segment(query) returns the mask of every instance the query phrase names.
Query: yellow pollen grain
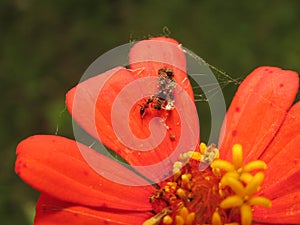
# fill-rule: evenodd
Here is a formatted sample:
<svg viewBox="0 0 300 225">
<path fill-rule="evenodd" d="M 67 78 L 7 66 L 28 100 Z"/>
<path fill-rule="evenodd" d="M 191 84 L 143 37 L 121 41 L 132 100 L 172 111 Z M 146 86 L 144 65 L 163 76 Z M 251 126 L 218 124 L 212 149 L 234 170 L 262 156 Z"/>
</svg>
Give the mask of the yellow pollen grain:
<svg viewBox="0 0 300 225">
<path fill-rule="evenodd" d="M 255 174 L 253 178 L 247 185 L 245 189 L 245 195 L 253 195 L 259 188 L 259 187 L 261 184 L 264 178 L 264 174 L 261 172 L 259 172 Z"/>
<path fill-rule="evenodd" d="M 190 157 L 195 160 L 200 161 L 202 157 L 201 153 L 197 152 L 193 152 L 192 156 Z"/>
<path fill-rule="evenodd" d="M 267 208 L 271 208 L 272 204 L 272 202 L 268 199 L 264 197 L 259 196 L 255 196 L 251 198 L 247 201 L 247 205 L 248 204 L 251 206 L 255 205 L 258 206 L 262 206 Z"/>
<path fill-rule="evenodd" d="M 235 196 L 230 196 L 225 199 L 220 203 L 220 207 L 225 209 L 229 208 L 238 207 L 242 205 L 243 204 L 243 200 L 240 196 L 234 195 Z"/>
<path fill-rule="evenodd" d="M 175 173 L 179 172 L 182 167 L 183 163 L 182 165 L 182 162 L 176 161 L 173 166 L 173 173 Z"/>
<path fill-rule="evenodd" d="M 235 169 L 241 168 L 242 167 L 243 159 L 243 154 L 242 145 L 238 144 L 235 144 L 232 148 L 232 159 Z"/>
<path fill-rule="evenodd" d="M 173 218 L 172 220 L 171 216 L 167 215 L 163 218 L 163 221 L 162 219 L 163 224 L 168 225 L 172 224 L 173 222 Z"/>
<path fill-rule="evenodd" d="M 182 174 L 181 176 L 182 182 L 185 186 L 186 185 L 189 183 L 190 179 L 189 177 L 191 177 L 187 174 Z"/>
<path fill-rule="evenodd" d="M 248 163 L 243 167 L 243 171 L 246 172 L 250 172 L 254 170 L 265 170 L 267 167 L 266 163 L 264 161 L 260 160 L 254 160 L 256 161 L 252 161 Z"/>
<path fill-rule="evenodd" d="M 234 169 L 234 165 L 229 162 L 225 160 L 223 160 L 217 159 L 213 161 L 211 165 L 212 168 L 218 168 L 227 172 L 234 171 L 235 167 Z"/>
<path fill-rule="evenodd" d="M 218 212 L 216 210 L 213 214 L 212 219 L 212 225 L 222 225 L 222 224 L 221 218 Z"/>
<path fill-rule="evenodd" d="M 176 214 L 175 220 L 175 224 L 178 225 L 184 225 L 184 220 L 181 216 L 177 215 Z"/>
<path fill-rule="evenodd" d="M 185 219 L 188 215 L 189 213 L 188 209 L 186 207 L 182 207 L 179 212 L 179 215 L 183 218 Z"/>
<path fill-rule="evenodd" d="M 164 189 L 165 192 L 168 193 L 170 192 L 170 186 L 165 186 Z"/>
<path fill-rule="evenodd" d="M 186 194 L 184 190 L 182 188 L 178 188 L 180 189 L 177 189 L 176 194 L 182 199 L 186 198 Z"/>
<path fill-rule="evenodd" d="M 251 225 L 252 219 L 252 209 L 249 205 L 245 204 L 243 204 L 240 209 L 241 217 L 241 225 Z"/>
<path fill-rule="evenodd" d="M 181 153 L 179 158 L 181 159 L 179 160 L 184 160 L 188 159 L 188 156 L 186 152 L 182 153 Z"/>
<path fill-rule="evenodd" d="M 201 154 L 204 154 L 206 152 L 207 146 L 205 143 L 201 142 L 199 147 Z"/>
<path fill-rule="evenodd" d="M 191 214 L 190 212 L 186 218 L 185 223 L 187 225 L 192 225 L 195 219 L 196 214 L 194 213 L 196 212 L 191 212 Z"/>
</svg>

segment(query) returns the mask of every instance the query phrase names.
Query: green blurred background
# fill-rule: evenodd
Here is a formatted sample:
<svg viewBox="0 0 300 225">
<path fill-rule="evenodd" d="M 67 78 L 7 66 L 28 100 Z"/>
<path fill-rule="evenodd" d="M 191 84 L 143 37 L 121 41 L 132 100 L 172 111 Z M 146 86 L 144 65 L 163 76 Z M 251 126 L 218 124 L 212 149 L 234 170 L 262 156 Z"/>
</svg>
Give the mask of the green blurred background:
<svg viewBox="0 0 300 225">
<path fill-rule="evenodd" d="M 231 77 L 241 79 L 254 68 L 261 65 L 275 65 L 287 69 L 300 70 L 300 1 L 208 1 L 184 0 L 164 1 L 146 0 L 142 1 L 92 0 L 63 1 L 53 0 L 1 0 L 0 5 L 0 73 L 1 100 L 0 123 L 1 156 L 0 171 L 0 224 L 32 224 L 35 203 L 38 194 L 20 180 L 14 173 L 15 148 L 18 142 L 31 135 L 39 133 L 53 134 L 58 130 L 58 134 L 72 137 L 71 119 L 65 109 L 64 98 L 65 92 L 76 84 L 90 63 L 103 53 L 121 44 L 136 40 L 168 33 L 203 58 L 209 63 L 227 72 Z M 228 104 L 237 85 L 228 85 L 225 89 Z"/>
</svg>

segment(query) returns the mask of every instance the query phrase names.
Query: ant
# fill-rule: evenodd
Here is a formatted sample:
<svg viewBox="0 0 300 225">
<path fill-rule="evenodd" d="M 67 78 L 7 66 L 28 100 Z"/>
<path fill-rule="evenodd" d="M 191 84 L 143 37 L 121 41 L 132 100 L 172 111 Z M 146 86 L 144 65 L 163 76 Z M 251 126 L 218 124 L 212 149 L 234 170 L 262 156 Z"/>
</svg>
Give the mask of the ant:
<svg viewBox="0 0 300 225">
<path fill-rule="evenodd" d="M 158 92 L 150 97 L 147 101 L 140 109 L 140 114 L 142 118 L 144 117 L 147 107 L 148 109 L 151 105 L 155 110 L 162 110 L 160 109 L 170 110 L 174 109 L 174 99 L 173 90 L 176 86 L 176 82 L 174 78 L 174 73 L 172 69 L 166 68 L 162 68 L 158 70 L 158 88 L 159 88 Z"/>
</svg>

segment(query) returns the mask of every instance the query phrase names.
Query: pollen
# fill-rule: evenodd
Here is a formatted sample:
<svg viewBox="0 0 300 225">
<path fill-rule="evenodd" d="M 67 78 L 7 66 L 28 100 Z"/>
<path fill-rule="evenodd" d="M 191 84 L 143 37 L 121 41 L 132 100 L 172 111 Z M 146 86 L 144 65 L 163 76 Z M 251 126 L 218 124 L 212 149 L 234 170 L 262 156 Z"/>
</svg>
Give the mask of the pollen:
<svg viewBox="0 0 300 225">
<path fill-rule="evenodd" d="M 149 200 L 153 207 L 153 216 L 144 222 L 143 225 L 196 225 L 200 224 L 211 225 L 248 225 L 252 224 L 252 206 L 260 206 L 270 208 L 272 204 L 270 200 L 257 194 L 263 184 L 264 176 L 263 172 L 267 167 L 266 163 L 260 160 L 251 161 L 246 164 L 243 161 L 243 147 L 239 143 L 232 146 L 232 162 L 225 160 L 219 158 L 219 152 L 214 143 L 208 146 L 204 143 L 201 143 L 197 152 L 190 151 L 181 154 L 177 162 L 173 163 L 173 176 L 160 183 L 155 193 L 150 196 Z"/>
</svg>

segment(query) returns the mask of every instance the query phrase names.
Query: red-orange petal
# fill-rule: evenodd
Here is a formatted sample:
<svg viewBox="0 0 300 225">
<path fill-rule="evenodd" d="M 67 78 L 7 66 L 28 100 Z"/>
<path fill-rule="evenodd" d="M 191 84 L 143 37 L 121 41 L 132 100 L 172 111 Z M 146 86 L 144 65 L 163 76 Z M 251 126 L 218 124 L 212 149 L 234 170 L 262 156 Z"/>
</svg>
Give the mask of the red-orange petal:
<svg viewBox="0 0 300 225">
<path fill-rule="evenodd" d="M 235 96 L 227 113 L 225 123 L 223 125 L 219 143 L 221 158 L 231 160 L 231 149 L 234 143 L 242 144 L 246 162 L 255 159 L 259 158 L 276 134 L 284 119 L 288 110 L 293 102 L 298 90 L 299 83 L 298 74 L 295 72 L 274 67 L 259 67 L 249 74 L 240 86 Z"/>
<path fill-rule="evenodd" d="M 68 224 L 77 225 L 98 225 L 102 224 L 113 225 L 128 225 L 141 224 L 148 218 L 152 215 L 148 212 L 126 211 L 122 210 L 105 208 L 94 208 L 76 205 L 69 203 L 63 202 L 45 194 L 42 194 L 39 199 L 37 204 L 36 209 L 35 225 L 64 225 Z"/>
<path fill-rule="evenodd" d="M 262 187 L 261 191 L 264 196 L 271 198 L 275 198 L 286 194 L 292 192 L 300 190 L 300 153 L 299 149 L 300 145 L 300 102 L 292 107 L 283 123 L 283 124 L 275 138 L 265 152 L 261 158 L 263 160 L 268 163 L 268 168 L 266 169 L 265 174 L 264 184 Z"/>
<path fill-rule="evenodd" d="M 177 69 L 178 73 L 174 70 L 176 81 L 181 80 L 180 85 L 174 90 L 175 100 L 175 109 L 171 111 L 151 109 L 151 107 L 147 108 L 146 114 L 143 118 L 140 113 L 140 109 L 149 96 L 157 92 L 158 68 L 155 69 L 155 74 L 150 74 L 144 72 L 148 69 L 147 65 L 143 65 L 143 70 L 136 69 L 126 70 L 125 68 L 119 67 L 87 80 L 81 83 L 67 93 L 67 106 L 73 117 L 84 129 L 108 147 L 114 150 L 133 166 L 137 166 L 137 170 L 152 180 L 163 179 L 172 169 L 172 162 L 178 159 L 179 153 L 195 148 L 199 139 L 199 131 L 197 115 L 192 95 L 192 89 L 185 72 Z M 160 53 L 173 54 L 173 49 L 169 49 L 163 45 L 160 40 Z M 142 52 L 143 48 L 136 47 L 140 42 L 133 47 L 135 52 Z M 151 62 L 148 67 L 156 66 L 155 62 Z M 152 44 L 146 46 L 150 53 Z M 175 45 L 178 54 L 179 45 Z M 154 117 L 162 118 L 154 121 Z M 175 148 L 180 145 L 179 152 Z M 144 167 L 152 165 L 156 165 L 150 168 Z M 143 99 L 143 93 L 148 93 Z M 179 53 L 184 55 L 182 51 Z M 163 173 L 167 170 L 167 174 Z"/>
<path fill-rule="evenodd" d="M 299 191 L 289 193 L 285 193 L 287 194 L 272 200 L 272 208 L 255 207 L 253 215 L 253 219 L 258 222 L 262 223 L 273 224 L 300 224 L 300 191 L 298 190 Z"/>
<path fill-rule="evenodd" d="M 104 73 L 89 79 L 79 84 L 68 92 L 66 96 L 66 105 L 74 120 L 81 126 L 91 135 L 103 143 L 108 147 L 118 152 L 119 149 L 124 147 L 116 136 L 112 126 L 111 109 L 112 109 L 113 101 L 122 88 L 134 81 L 134 76 L 123 67 L 118 67 Z M 122 110 L 122 106 L 120 106 L 120 110 Z M 124 160 L 128 160 L 127 156 Z"/>
<path fill-rule="evenodd" d="M 271 144 L 266 150 L 260 158 L 262 160 L 269 164 L 270 161 L 274 161 L 274 157 L 278 154 L 281 154 L 281 160 L 283 161 L 285 160 L 290 162 L 299 158 L 299 151 L 297 151 L 297 147 L 299 148 L 300 145 L 293 147 L 291 145 L 300 134 L 300 102 L 298 102 L 291 107 L 283 123 Z"/>
<path fill-rule="evenodd" d="M 144 180 L 119 164 L 108 158 L 92 151 L 88 147 L 69 139 L 58 136 L 44 135 L 37 135 L 24 140 L 17 146 L 17 158 L 15 168 L 16 173 L 26 182 L 39 191 L 50 195 L 58 199 L 76 204 L 80 204 L 90 206 L 126 209 L 148 210 L 152 208 L 149 202 L 149 197 L 154 190 L 152 186 L 129 186 L 115 182 L 129 181 L 138 184 L 144 182 Z M 99 169 L 107 176 L 105 178 L 96 173 L 85 161 L 79 151 L 83 151 L 85 156 L 94 157 L 99 163 Z"/>
</svg>

